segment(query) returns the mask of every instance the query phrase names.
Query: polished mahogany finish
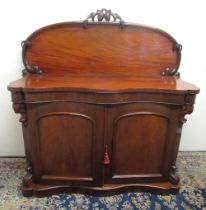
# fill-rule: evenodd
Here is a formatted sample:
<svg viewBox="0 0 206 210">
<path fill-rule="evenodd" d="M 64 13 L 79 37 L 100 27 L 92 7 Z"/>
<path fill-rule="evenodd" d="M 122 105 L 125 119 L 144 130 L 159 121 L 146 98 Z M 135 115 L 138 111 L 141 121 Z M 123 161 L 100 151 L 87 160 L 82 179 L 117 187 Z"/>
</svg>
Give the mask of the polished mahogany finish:
<svg viewBox="0 0 206 210">
<path fill-rule="evenodd" d="M 178 68 L 180 60 L 180 53 L 177 42 L 169 35 L 162 31 L 144 26 L 128 24 L 121 28 L 117 25 L 113 24 L 98 23 L 89 24 L 86 29 L 85 29 L 81 23 L 69 22 L 71 23 L 64 23 L 48 26 L 35 32 L 23 42 L 23 60 L 27 67 L 30 68 L 37 66 L 44 73 L 64 73 L 68 72 L 81 73 L 88 72 L 95 73 L 97 72 L 107 74 L 116 73 L 120 72 L 125 73 L 131 72 L 143 75 L 161 75 L 165 69 L 171 69 Z"/>
<path fill-rule="evenodd" d="M 41 196 L 63 192 L 79 192 L 106 195 L 120 192 L 137 190 L 164 193 L 177 193 L 179 188 L 179 178 L 177 174 L 175 165 L 180 139 L 182 126 L 185 121 L 184 115 L 192 113 L 196 94 L 200 91 L 195 85 L 182 81 L 177 71 L 180 63 L 181 46 L 168 34 L 160 30 L 144 26 L 125 23 L 118 15 L 104 9 L 88 16 L 93 19 L 97 17 L 99 21 L 105 20 L 109 21 L 111 16 L 114 20 L 119 19 L 120 23 L 91 22 L 87 20 L 81 23 L 73 22 L 56 24 L 39 29 L 27 38 L 22 44 L 23 50 L 22 54 L 25 67 L 22 78 L 11 83 L 7 88 L 11 91 L 14 111 L 21 114 L 20 121 L 22 125 L 27 159 L 28 163 L 27 174 L 23 179 L 22 193 L 26 196 L 36 195 Z"/>
</svg>

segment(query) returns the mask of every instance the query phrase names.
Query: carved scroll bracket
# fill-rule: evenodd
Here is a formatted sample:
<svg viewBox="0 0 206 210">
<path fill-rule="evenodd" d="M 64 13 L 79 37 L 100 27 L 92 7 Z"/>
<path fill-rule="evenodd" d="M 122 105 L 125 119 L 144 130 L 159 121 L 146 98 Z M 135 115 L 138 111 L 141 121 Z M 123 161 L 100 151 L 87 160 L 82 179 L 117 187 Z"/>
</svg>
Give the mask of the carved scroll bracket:
<svg viewBox="0 0 206 210">
<path fill-rule="evenodd" d="M 177 45 L 176 43 L 172 50 L 177 52 L 177 60 L 175 68 L 171 69 L 172 68 L 167 68 L 162 72 L 162 76 L 175 76 L 179 77 L 180 75 L 180 73 L 178 71 L 180 65 L 181 59 L 181 57 L 182 45 L 177 43 Z"/>
<path fill-rule="evenodd" d="M 180 179 L 177 173 L 176 172 L 177 169 L 175 165 L 175 163 L 174 161 L 171 165 L 169 176 L 169 181 L 173 184 L 177 185 L 179 183 Z"/>
<path fill-rule="evenodd" d="M 28 74 L 42 74 L 42 70 L 37 66 L 32 66 L 28 64 L 25 58 L 26 50 L 26 49 L 31 47 L 31 42 L 30 42 L 26 40 L 27 41 L 22 41 L 21 45 L 22 47 L 22 57 L 23 63 L 25 67 L 26 68 L 22 70 L 23 77 L 24 76 Z"/>
<path fill-rule="evenodd" d="M 28 197 L 33 195 L 33 191 L 32 187 L 33 181 L 32 168 L 31 163 L 27 161 L 27 165 L 26 169 L 27 173 L 23 178 L 22 183 L 22 191 L 25 197 L 26 196 Z"/>
<path fill-rule="evenodd" d="M 26 109 L 26 105 L 23 103 L 13 103 L 13 108 L 16 113 L 20 113 L 21 115 L 20 120 L 19 118 L 19 122 L 20 122 L 25 126 L 27 126 L 27 118 Z"/>
<path fill-rule="evenodd" d="M 27 64 L 27 68 L 22 70 L 22 75 L 24 76 L 28 74 L 42 74 L 42 70 L 38 68 L 40 67 L 36 66 L 29 66 L 29 68 Z"/>
<path fill-rule="evenodd" d="M 23 126 L 27 126 L 27 115 L 26 104 L 24 102 L 24 96 L 22 92 L 12 92 L 12 94 L 13 108 L 15 112 L 21 114 L 21 116 L 19 120 L 23 125 Z"/>
<path fill-rule="evenodd" d="M 190 114 L 192 113 L 194 108 L 195 94 L 186 94 L 185 97 L 184 102 L 185 100 L 185 104 L 182 106 L 179 114 L 178 125 L 179 128 L 182 128 L 183 122 L 184 124 L 187 120 L 186 121 L 185 116 L 186 114 Z"/>
<path fill-rule="evenodd" d="M 119 22 L 121 27 L 123 27 L 124 23 L 124 22 L 121 17 L 121 16 L 116 13 L 114 13 L 110 10 L 108 10 L 104 8 L 100 10 L 98 10 L 94 13 L 92 12 L 83 22 L 85 28 L 89 22 L 89 21 L 94 22 L 117 22 L 118 19 Z"/>
</svg>

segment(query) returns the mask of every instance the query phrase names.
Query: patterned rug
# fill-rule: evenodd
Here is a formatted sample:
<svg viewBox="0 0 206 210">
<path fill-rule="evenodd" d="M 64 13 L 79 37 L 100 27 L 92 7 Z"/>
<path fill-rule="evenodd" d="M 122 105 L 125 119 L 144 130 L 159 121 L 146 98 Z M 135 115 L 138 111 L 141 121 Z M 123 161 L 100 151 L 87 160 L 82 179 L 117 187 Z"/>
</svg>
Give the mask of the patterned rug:
<svg viewBox="0 0 206 210">
<path fill-rule="evenodd" d="M 177 195 L 161 196 L 148 193 L 143 193 L 137 192 L 121 194 L 107 197 L 99 197 L 77 194 L 63 194 L 42 198 L 27 198 L 23 197 L 19 189 L 21 182 L 21 178 L 25 172 L 25 158 L 0 158 L 0 210 L 14 210 L 18 209 L 25 210 L 64 210 L 68 209 L 75 210 L 85 209 L 94 210 L 101 210 L 105 209 L 114 210 L 129 210 L 138 209 L 145 210 L 149 209 L 162 210 L 173 209 L 171 210 L 192 209 L 197 209 L 206 210 L 206 152 L 179 152 L 177 164 L 181 178 L 181 186 L 180 193 Z"/>
</svg>

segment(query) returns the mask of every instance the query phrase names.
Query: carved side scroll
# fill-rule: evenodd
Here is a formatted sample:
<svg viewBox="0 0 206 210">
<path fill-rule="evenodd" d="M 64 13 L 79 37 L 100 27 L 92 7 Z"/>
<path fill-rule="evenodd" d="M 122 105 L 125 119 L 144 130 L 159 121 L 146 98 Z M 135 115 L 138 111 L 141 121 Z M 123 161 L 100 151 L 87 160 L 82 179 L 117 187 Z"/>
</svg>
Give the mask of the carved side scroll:
<svg viewBox="0 0 206 210">
<path fill-rule="evenodd" d="M 175 165 L 175 163 L 174 161 L 171 165 L 169 176 L 169 181 L 173 184 L 177 185 L 179 183 L 180 179 L 177 173 L 176 172 L 177 169 Z"/>
<path fill-rule="evenodd" d="M 22 192 L 24 196 L 29 197 L 33 195 L 33 190 L 32 186 L 33 182 L 32 167 L 30 162 L 27 161 L 27 165 L 26 169 L 27 173 L 23 178 L 22 183 Z"/>
<path fill-rule="evenodd" d="M 181 127 L 182 127 L 183 123 L 184 123 L 188 120 L 185 119 L 185 115 L 187 114 L 191 114 L 193 111 L 194 107 L 195 95 L 193 94 L 186 94 L 185 97 L 185 103 L 182 107 L 179 114 L 178 126 Z"/>
<path fill-rule="evenodd" d="M 121 16 L 116 13 L 114 13 L 110 10 L 108 10 L 104 8 L 100 10 L 98 10 L 94 13 L 92 12 L 83 22 L 85 27 L 89 22 L 89 21 L 94 22 L 116 22 L 118 19 L 121 26 L 123 26 L 124 22 L 121 17 Z"/>
<path fill-rule="evenodd" d="M 24 187 L 28 187 L 31 183 L 33 178 L 32 177 L 32 168 L 31 163 L 27 161 L 26 171 L 27 173 L 25 177 L 23 179 L 23 185 Z"/>
<path fill-rule="evenodd" d="M 27 126 L 27 117 L 26 104 L 24 102 L 24 98 L 23 93 L 19 92 L 12 92 L 13 108 L 15 112 L 21 114 L 21 116 L 19 120 L 23 125 L 23 126 Z"/>
<path fill-rule="evenodd" d="M 173 48 L 174 49 L 172 50 L 177 52 L 177 60 L 175 68 L 171 69 L 172 68 L 167 68 L 162 72 L 162 76 L 178 76 L 179 78 L 180 74 L 178 71 L 180 65 L 181 59 L 181 55 L 182 45 L 177 43 Z"/>
<path fill-rule="evenodd" d="M 177 145 L 176 152 L 177 154 L 178 150 L 181 134 L 182 128 L 184 123 L 187 121 L 185 117 L 186 114 L 191 114 L 193 111 L 195 98 L 195 94 L 186 94 L 184 100 L 185 101 L 184 105 L 181 106 L 178 117 L 177 130 L 177 141 L 176 145 Z"/>
<path fill-rule="evenodd" d="M 24 76 L 28 74 L 42 74 L 42 70 L 38 68 L 40 67 L 36 66 L 32 66 L 28 65 L 28 64 L 25 58 L 26 49 L 31 47 L 31 43 L 28 41 L 22 41 L 21 45 L 22 47 L 22 57 L 23 63 L 25 67 L 26 68 L 22 70 L 23 77 Z"/>
<path fill-rule="evenodd" d="M 178 151 L 181 134 L 182 128 L 184 123 L 187 121 L 185 117 L 186 114 L 191 114 L 193 111 L 195 99 L 196 94 L 189 93 L 185 95 L 184 99 L 184 103 L 181 107 L 179 113 L 177 127 L 177 135 L 175 153 L 174 158 L 171 164 L 169 176 L 169 180 L 172 184 L 176 184 L 175 185 L 179 183 L 179 177 L 177 173 L 176 174 L 176 169 L 177 169 L 175 165 L 177 153 Z"/>
<path fill-rule="evenodd" d="M 25 104 L 21 103 L 13 103 L 13 108 L 16 113 L 20 113 L 21 115 L 20 119 L 19 120 L 25 127 L 27 124 L 26 108 Z"/>
</svg>

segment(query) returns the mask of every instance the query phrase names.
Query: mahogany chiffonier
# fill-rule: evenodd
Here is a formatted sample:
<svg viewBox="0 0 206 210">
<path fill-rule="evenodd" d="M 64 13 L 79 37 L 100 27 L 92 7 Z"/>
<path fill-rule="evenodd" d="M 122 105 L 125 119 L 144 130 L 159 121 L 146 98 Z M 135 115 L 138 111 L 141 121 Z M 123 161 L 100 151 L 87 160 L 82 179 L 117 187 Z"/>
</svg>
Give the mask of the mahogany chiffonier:
<svg viewBox="0 0 206 210">
<path fill-rule="evenodd" d="M 23 62 L 25 67 L 22 78 L 11 83 L 8 88 L 11 92 L 14 111 L 21 114 L 20 120 L 22 124 L 26 155 L 28 164 L 27 174 L 23 179 L 22 191 L 25 196 L 35 195 L 40 196 L 63 192 L 74 192 L 93 193 L 97 195 L 104 195 L 132 190 L 149 191 L 160 193 L 177 193 L 180 186 L 175 164 L 181 135 L 182 126 L 185 121 L 184 115 L 192 113 L 196 95 L 200 90 L 194 85 L 181 80 L 178 70 L 180 63 L 182 46 L 176 42 L 174 38 L 162 30 L 145 26 L 125 23 L 120 16 L 105 9 L 90 14 L 84 22 L 67 22 L 46 26 L 32 33 L 22 44 L 22 52 Z"/>
</svg>

